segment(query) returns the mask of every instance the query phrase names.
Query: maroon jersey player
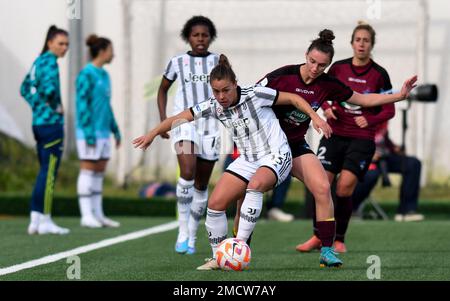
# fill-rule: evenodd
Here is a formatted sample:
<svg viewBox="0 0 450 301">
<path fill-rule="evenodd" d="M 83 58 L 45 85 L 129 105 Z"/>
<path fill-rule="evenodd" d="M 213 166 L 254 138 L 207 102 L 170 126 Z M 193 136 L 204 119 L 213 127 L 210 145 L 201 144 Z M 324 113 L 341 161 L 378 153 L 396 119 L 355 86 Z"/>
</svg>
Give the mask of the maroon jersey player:
<svg viewBox="0 0 450 301">
<path fill-rule="evenodd" d="M 332 43 L 334 36 L 332 31 L 326 29 L 319 32 L 319 37 L 312 42 L 305 55 L 307 61 L 303 64 L 283 67 L 268 74 L 260 83 L 269 87 L 288 92 L 293 92 L 305 99 L 316 111 L 326 100 L 334 100 L 340 102 L 345 101 L 352 104 L 366 107 L 382 105 L 395 102 L 406 98 L 417 80 L 416 76 L 406 80 L 400 92 L 393 94 L 361 94 L 353 91 L 344 84 L 336 79 L 324 74 L 325 69 L 330 65 L 334 54 L 334 49 Z M 291 106 L 280 106 L 274 110 L 280 120 L 280 124 L 287 136 L 292 151 L 293 161 L 292 175 L 301 180 L 312 193 L 315 199 L 318 234 L 319 241 L 322 245 L 321 256 L 321 264 L 327 266 L 335 266 L 327 259 L 334 257 L 329 255 L 333 252 L 332 247 L 335 235 L 335 226 L 334 211 L 329 182 L 327 175 L 322 165 L 304 139 L 310 120 L 307 116 L 303 115 Z"/>
<path fill-rule="evenodd" d="M 374 137 L 377 125 L 393 117 L 395 113 L 394 104 L 387 104 L 382 106 L 367 108 L 353 105 L 346 102 L 333 100 L 330 105 L 327 101 L 322 104 L 327 119 L 333 130 L 333 136 L 329 139 L 321 139 L 317 154 L 326 172 L 330 183 L 334 181 L 336 175 L 340 174 L 336 184 L 335 211 L 336 227 L 335 250 L 340 253 L 347 252 L 344 240 L 352 212 L 351 196 L 359 179 L 363 179 L 368 168 L 375 150 Z M 369 24 L 359 24 L 353 31 L 351 42 L 354 53 L 353 57 L 336 62 L 331 67 L 328 74 L 335 77 L 357 92 L 362 94 L 373 93 L 383 93 L 392 89 L 389 76 L 385 69 L 371 59 L 371 51 L 375 43 L 375 32 Z M 314 234 L 312 238 L 303 244 L 297 246 L 298 251 L 307 252 L 320 246 L 315 218 L 313 218 Z"/>
</svg>

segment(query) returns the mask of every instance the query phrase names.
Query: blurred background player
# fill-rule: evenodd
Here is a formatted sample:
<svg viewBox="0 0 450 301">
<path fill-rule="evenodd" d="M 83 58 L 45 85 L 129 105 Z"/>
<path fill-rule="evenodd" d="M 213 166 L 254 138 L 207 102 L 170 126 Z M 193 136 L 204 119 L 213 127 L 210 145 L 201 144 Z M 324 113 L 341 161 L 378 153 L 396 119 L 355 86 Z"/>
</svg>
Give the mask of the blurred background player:
<svg viewBox="0 0 450 301">
<path fill-rule="evenodd" d="M 417 212 L 420 187 L 421 167 L 421 162 L 415 157 L 407 156 L 400 146 L 394 144 L 389 137 L 388 128 L 388 122 L 379 125 L 375 137 L 376 147 L 376 151 L 372 160 L 372 163 L 362 182 L 358 183 L 353 194 L 353 211 L 357 211 L 362 202 L 367 198 L 377 182 L 380 175 L 383 175 L 383 186 L 390 186 L 390 182 L 387 173 L 398 173 L 402 175 L 402 179 L 399 198 L 400 200 L 395 220 L 399 222 L 420 221 L 424 220 L 424 215 Z"/>
<path fill-rule="evenodd" d="M 336 196 L 335 203 L 336 235 L 334 246 L 335 251 L 342 253 L 347 251 L 344 242 L 345 236 L 352 213 L 352 195 L 358 180 L 362 181 L 375 151 L 374 137 L 377 125 L 393 117 L 395 113 L 395 104 L 387 104 L 381 107 L 367 108 L 352 105 L 344 101 L 333 101 L 331 105 L 325 102 L 321 105 L 326 117 L 334 132 L 330 139 L 321 139 L 317 154 L 327 174 L 330 186 L 338 175 L 335 194 Z M 371 59 L 371 52 L 375 44 L 375 32 L 371 25 L 361 23 L 354 28 L 351 39 L 351 44 L 353 51 L 353 57 L 336 62 L 330 67 L 328 74 L 335 77 L 355 91 L 362 94 L 373 93 L 381 93 L 392 89 L 389 76 L 385 69 Z M 306 252 L 320 248 L 321 243 L 318 237 L 315 215 L 313 209 L 313 222 L 314 234 L 312 238 L 305 243 L 297 246 L 297 251 Z"/>
<path fill-rule="evenodd" d="M 110 133 L 114 134 L 117 149 L 120 145 L 121 137 L 111 106 L 111 86 L 109 74 L 102 66 L 111 63 L 114 57 L 113 46 L 109 39 L 91 34 L 86 41 L 92 61 L 87 64 L 79 73 L 76 83 L 76 134 L 78 155 L 80 160 L 80 172 L 78 177 L 77 188 L 81 218 L 81 226 L 90 228 L 111 227 L 120 227 L 119 223 L 106 217 L 103 211 L 102 196 L 104 176 L 107 164 L 111 154 L 111 148 Z"/>
<path fill-rule="evenodd" d="M 53 25 L 48 30 L 43 49 L 40 56 L 35 60 L 29 72 L 26 76 L 21 86 L 21 94 L 31 106 L 33 118 L 32 125 L 33 132 L 37 145 L 37 152 L 40 168 L 33 191 L 31 201 L 31 221 L 28 228 L 28 234 L 67 234 L 70 230 L 58 226 L 52 221 L 51 215 L 54 187 L 63 150 L 64 130 L 64 122 L 63 109 L 61 101 L 59 70 L 57 59 L 65 56 L 69 45 L 68 32 Z"/>
<path fill-rule="evenodd" d="M 177 197 L 177 214 L 179 222 L 179 228 L 177 240 L 175 246 L 175 252 L 182 254 L 194 254 L 196 238 L 199 222 L 206 210 L 208 195 L 208 184 L 215 163 L 219 158 L 220 140 L 218 124 L 216 120 L 209 118 L 203 118 L 194 122 L 185 123 L 171 132 L 173 145 L 175 149 L 180 170 L 180 176 L 178 180 L 176 193 Z M 215 26 L 211 20 L 203 16 L 194 16 L 186 22 L 181 32 L 182 39 L 190 45 L 191 50 L 186 53 L 173 57 L 168 64 L 162 78 L 157 97 L 161 122 L 167 118 L 166 110 L 168 89 L 178 78 L 178 89 L 174 101 L 173 116 L 188 108 L 206 100 L 212 95 L 209 83 L 209 75 L 213 67 L 217 65 L 219 58 L 217 54 L 208 51 L 210 43 L 214 41 L 217 35 Z M 166 132 L 160 135 L 165 139 L 170 138 Z"/>
</svg>

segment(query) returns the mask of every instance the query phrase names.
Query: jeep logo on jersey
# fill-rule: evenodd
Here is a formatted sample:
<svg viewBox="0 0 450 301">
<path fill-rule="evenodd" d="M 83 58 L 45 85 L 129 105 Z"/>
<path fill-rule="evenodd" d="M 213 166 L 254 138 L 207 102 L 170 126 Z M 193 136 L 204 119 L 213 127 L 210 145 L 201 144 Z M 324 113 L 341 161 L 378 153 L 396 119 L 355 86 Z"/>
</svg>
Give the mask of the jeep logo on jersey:
<svg viewBox="0 0 450 301">
<path fill-rule="evenodd" d="M 249 126 L 250 122 L 249 118 L 244 118 L 242 119 L 238 119 L 234 121 L 230 121 L 229 123 L 229 127 L 240 128 L 247 128 Z"/>
<path fill-rule="evenodd" d="M 200 82 L 209 83 L 210 81 L 210 75 L 206 74 L 202 74 L 200 75 L 194 74 L 190 72 L 186 78 L 184 79 L 185 83 L 189 83 L 190 82 L 195 83 Z"/>
</svg>

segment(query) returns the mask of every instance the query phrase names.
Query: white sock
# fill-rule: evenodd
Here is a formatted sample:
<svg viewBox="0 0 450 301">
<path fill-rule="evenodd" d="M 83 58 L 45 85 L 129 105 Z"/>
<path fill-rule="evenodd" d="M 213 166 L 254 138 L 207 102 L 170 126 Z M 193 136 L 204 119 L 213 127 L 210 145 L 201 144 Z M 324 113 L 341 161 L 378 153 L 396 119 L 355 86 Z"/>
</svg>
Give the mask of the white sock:
<svg viewBox="0 0 450 301">
<path fill-rule="evenodd" d="M 78 178 L 77 185 L 77 189 L 81 218 L 93 218 L 93 210 L 91 202 L 92 196 L 92 191 L 94 171 L 89 170 L 81 169 Z"/>
<path fill-rule="evenodd" d="M 95 172 L 93 176 L 92 196 L 91 201 L 94 217 L 99 220 L 101 220 L 105 217 L 104 215 L 102 201 L 103 183 L 104 177 L 104 173 L 102 172 Z"/>
<path fill-rule="evenodd" d="M 249 237 L 255 228 L 256 222 L 259 217 L 262 210 L 263 200 L 263 193 L 252 189 L 247 189 L 246 195 L 242 205 L 240 213 L 239 226 L 238 232 L 236 237 L 242 240 L 247 241 Z"/>
<path fill-rule="evenodd" d="M 199 224 L 199 223 L 205 212 L 207 206 L 208 194 L 208 190 L 202 191 L 198 190 L 194 188 L 193 200 L 191 205 L 190 212 L 190 216 L 188 222 L 189 239 L 188 246 L 193 248 L 195 246 Z"/>
<path fill-rule="evenodd" d="M 205 225 L 208 235 L 208 239 L 212 249 L 213 258 L 215 258 L 215 254 L 217 250 L 217 248 L 221 241 L 226 240 L 228 231 L 228 226 L 226 214 L 226 211 L 221 211 L 213 210 L 208 208 L 207 213 Z"/>
<path fill-rule="evenodd" d="M 188 227 L 188 222 L 191 204 L 192 202 L 194 190 L 193 185 L 195 180 L 188 181 L 180 177 L 178 181 L 176 190 L 177 202 L 177 206 L 179 226 L 179 231 L 178 235 L 177 242 L 182 242 L 189 238 Z"/>
<path fill-rule="evenodd" d="M 40 217 L 40 219 L 39 224 L 42 225 L 49 223 L 53 222 L 52 221 L 51 216 L 50 214 L 42 214 Z"/>
<path fill-rule="evenodd" d="M 43 214 L 39 212 L 35 211 L 31 211 L 30 216 L 30 223 L 35 224 L 39 224 L 40 219 Z"/>
</svg>

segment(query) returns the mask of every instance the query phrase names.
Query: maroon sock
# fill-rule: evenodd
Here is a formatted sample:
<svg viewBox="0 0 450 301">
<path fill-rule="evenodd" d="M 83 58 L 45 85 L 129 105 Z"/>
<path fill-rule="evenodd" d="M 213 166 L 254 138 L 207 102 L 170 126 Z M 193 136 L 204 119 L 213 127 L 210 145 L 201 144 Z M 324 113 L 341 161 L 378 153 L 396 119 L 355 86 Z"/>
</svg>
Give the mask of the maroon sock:
<svg viewBox="0 0 450 301">
<path fill-rule="evenodd" d="M 336 199 L 335 217 L 336 221 L 336 240 L 344 242 L 345 236 L 352 213 L 352 196 L 347 197 L 343 197 L 337 196 Z"/>
<path fill-rule="evenodd" d="M 336 230 L 336 223 L 333 219 L 332 221 L 318 221 L 316 222 L 318 233 L 318 237 L 321 241 L 322 242 L 322 246 L 327 247 L 331 247 L 333 244 L 335 236 Z"/>
</svg>

